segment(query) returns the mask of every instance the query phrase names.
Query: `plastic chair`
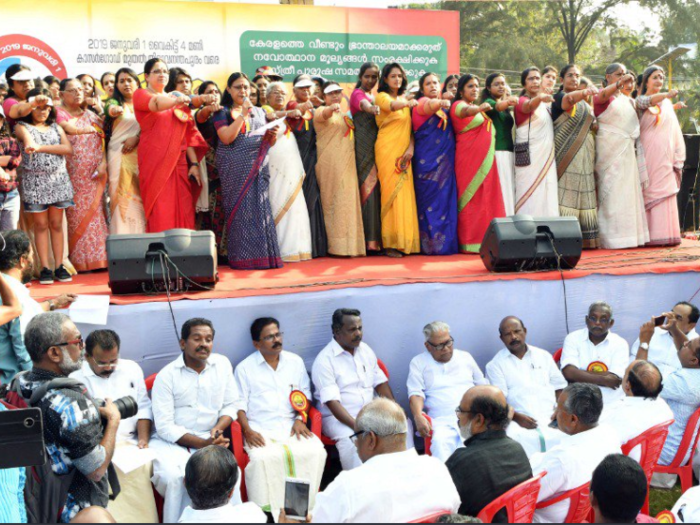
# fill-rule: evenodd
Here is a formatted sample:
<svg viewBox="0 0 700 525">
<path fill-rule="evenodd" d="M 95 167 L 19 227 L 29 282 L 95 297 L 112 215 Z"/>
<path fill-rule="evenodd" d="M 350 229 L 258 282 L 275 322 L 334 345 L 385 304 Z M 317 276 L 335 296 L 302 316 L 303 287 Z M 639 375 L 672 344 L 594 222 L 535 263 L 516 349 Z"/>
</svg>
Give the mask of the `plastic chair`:
<svg viewBox="0 0 700 525">
<path fill-rule="evenodd" d="M 627 456 L 636 448 L 641 446 L 641 457 L 639 461 L 647 477 L 647 495 L 645 503 L 641 510 L 643 514 L 649 514 L 649 489 L 652 477 L 667 438 L 669 431 L 669 427 L 675 422 L 672 420 L 652 428 L 622 446 L 622 453 Z"/>
<path fill-rule="evenodd" d="M 700 407 L 691 417 L 688 422 L 685 432 L 677 453 L 670 465 L 666 466 L 656 465 L 654 472 L 665 474 L 675 474 L 680 477 L 681 483 L 682 493 L 684 493 L 693 486 L 693 459 L 697 449 L 700 438 L 700 431 L 696 432 L 700 419 Z M 683 461 L 690 450 L 690 455 L 689 459 L 685 464 Z"/>
<path fill-rule="evenodd" d="M 429 424 L 431 428 L 431 432 L 428 436 L 424 438 L 425 451 L 425 455 L 432 456 L 431 448 L 432 444 L 432 419 L 425 413 L 421 414 L 425 417 Z"/>
<path fill-rule="evenodd" d="M 320 434 L 319 438 L 325 446 L 336 446 L 336 441 L 327 437 L 327 436 Z M 389 380 L 390 376 L 387 368 L 381 359 L 377 359 L 378 366 L 382 371 Z M 318 411 L 312 408 L 309 414 L 311 420 L 312 411 Z M 311 431 L 315 433 L 312 427 Z"/>
<path fill-rule="evenodd" d="M 563 352 L 563 348 L 558 349 L 553 356 L 553 358 L 556 364 L 559 365 L 560 365 L 561 360 Z"/>
<path fill-rule="evenodd" d="M 532 523 L 537 503 L 537 499 L 541 488 L 541 481 L 547 472 L 543 472 L 533 478 L 524 482 L 510 490 L 485 507 L 477 516 L 483 523 L 491 523 L 498 512 L 504 509 L 507 511 L 508 523 Z"/>
<path fill-rule="evenodd" d="M 536 508 L 538 510 L 547 508 L 555 504 L 566 500 L 570 500 L 570 505 L 567 517 L 564 519 L 563 523 L 579 523 L 592 522 L 591 516 L 592 510 L 590 499 L 590 482 L 580 487 L 563 493 L 549 500 L 539 503 Z"/>
<path fill-rule="evenodd" d="M 441 511 L 417 520 L 408 522 L 408 523 L 413 524 L 429 524 L 436 523 L 438 519 L 443 516 L 448 516 L 453 513 L 449 511 Z"/>
<path fill-rule="evenodd" d="M 148 392 L 152 392 L 151 391 L 154 385 L 157 374 L 152 374 L 152 375 L 146 378 L 145 380 L 145 384 Z"/>
</svg>

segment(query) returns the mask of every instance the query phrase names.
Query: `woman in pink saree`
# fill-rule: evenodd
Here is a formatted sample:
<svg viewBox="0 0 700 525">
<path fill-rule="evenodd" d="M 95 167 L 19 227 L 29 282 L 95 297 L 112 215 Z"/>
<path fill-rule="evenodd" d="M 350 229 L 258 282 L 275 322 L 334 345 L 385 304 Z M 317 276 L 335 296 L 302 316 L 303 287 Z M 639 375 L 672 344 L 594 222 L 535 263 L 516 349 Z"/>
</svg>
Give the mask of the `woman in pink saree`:
<svg viewBox="0 0 700 525">
<path fill-rule="evenodd" d="M 680 244 L 681 238 L 677 200 L 682 170 L 686 159 L 686 150 L 681 128 L 671 101 L 679 93 L 675 90 L 665 93 L 661 93 L 665 80 L 665 75 L 662 67 L 652 66 L 644 72 L 640 96 L 637 100 L 637 110 L 640 118 L 641 134 L 641 142 L 644 148 L 649 181 L 643 191 L 650 236 L 649 246 L 672 246 Z"/>
</svg>

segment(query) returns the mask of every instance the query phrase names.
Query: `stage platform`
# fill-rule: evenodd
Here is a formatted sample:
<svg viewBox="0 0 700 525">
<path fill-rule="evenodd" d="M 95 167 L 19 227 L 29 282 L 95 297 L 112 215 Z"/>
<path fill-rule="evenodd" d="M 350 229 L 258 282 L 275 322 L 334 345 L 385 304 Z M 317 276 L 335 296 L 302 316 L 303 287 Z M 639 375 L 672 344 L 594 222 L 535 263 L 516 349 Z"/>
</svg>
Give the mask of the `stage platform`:
<svg viewBox="0 0 700 525">
<path fill-rule="evenodd" d="M 256 317 L 271 316 L 280 320 L 285 336 L 285 348 L 303 356 L 310 371 L 315 356 L 331 339 L 331 314 L 337 307 L 359 308 L 363 313 L 365 340 L 387 364 L 392 374 L 392 386 L 403 403 L 407 404 L 405 383 L 411 358 L 424 350 L 422 326 L 439 319 L 451 325 L 457 348 L 470 351 L 482 367 L 503 347 L 498 336 L 499 321 L 508 314 L 522 317 L 528 329 L 528 343 L 553 352 L 561 346 L 568 331 L 583 328 L 588 305 L 595 300 L 606 300 L 615 308 L 615 331 L 632 345 L 643 322 L 671 308 L 676 302 L 693 298 L 700 289 L 700 241 L 685 240 L 680 247 L 670 248 L 585 252 L 577 270 L 564 272 L 568 309 L 565 309 L 564 289 L 559 272 L 489 274 L 475 254 L 440 257 L 413 256 L 397 260 L 386 257 L 351 259 L 328 258 L 288 265 L 279 270 L 244 272 L 220 267 L 220 281 L 214 291 L 172 295 L 172 306 L 177 326 L 193 316 L 211 318 L 217 329 L 215 350 L 228 356 L 235 365 L 253 351 L 249 333 L 250 324 Z M 147 374 L 156 372 L 180 353 L 166 296 L 112 296 L 107 326 L 122 335 L 123 356 L 140 362 Z M 38 300 L 53 297 L 61 293 L 110 294 L 107 271 L 80 275 L 71 283 L 45 287 L 35 284 L 30 291 Z M 84 336 L 97 326 L 81 325 Z"/>
</svg>

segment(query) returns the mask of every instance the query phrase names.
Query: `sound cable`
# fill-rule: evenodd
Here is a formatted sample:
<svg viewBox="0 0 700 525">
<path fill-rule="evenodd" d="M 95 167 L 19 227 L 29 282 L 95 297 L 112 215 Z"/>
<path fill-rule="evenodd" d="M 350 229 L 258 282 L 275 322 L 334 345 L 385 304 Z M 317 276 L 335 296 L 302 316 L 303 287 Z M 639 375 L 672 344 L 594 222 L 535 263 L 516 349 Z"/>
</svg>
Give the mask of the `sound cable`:
<svg viewBox="0 0 700 525">
<path fill-rule="evenodd" d="M 570 332 L 569 323 L 568 306 L 568 302 L 566 284 L 561 262 L 563 257 L 558 251 L 555 244 L 554 239 L 551 232 L 545 232 L 550 241 L 550 243 L 555 254 L 557 259 L 557 267 L 560 274 L 563 287 L 565 320 L 566 326 L 567 336 Z"/>
</svg>

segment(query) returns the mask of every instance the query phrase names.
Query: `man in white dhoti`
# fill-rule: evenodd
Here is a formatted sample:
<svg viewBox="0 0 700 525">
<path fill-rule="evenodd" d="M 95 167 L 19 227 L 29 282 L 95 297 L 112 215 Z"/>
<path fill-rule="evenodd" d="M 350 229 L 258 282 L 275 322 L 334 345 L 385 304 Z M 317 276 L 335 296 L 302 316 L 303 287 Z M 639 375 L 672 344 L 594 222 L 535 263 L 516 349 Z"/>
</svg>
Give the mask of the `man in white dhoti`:
<svg viewBox="0 0 700 525">
<path fill-rule="evenodd" d="M 275 517 L 284 506 L 285 478 L 303 479 L 310 482 L 310 505 L 314 505 L 316 494 L 320 486 L 327 455 L 324 447 L 320 440 L 310 432 L 306 422 L 311 399 L 310 380 L 302 358 L 292 353 L 283 350 L 283 338 L 278 321 L 272 318 L 262 318 L 255 321 L 251 327 L 251 335 L 256 351 L 236 367 L 235 374 L 240 394 L 238 418 L 245 438 L 245 449 L 251 459 L 245 471 L 248 498 Z M 294 399 L 297 409 L 291 404 Z"/>
<path fill-rule="evenodd" d="M 363 407 L 374 399 L 375 393 L 382 397 L 395 400 L 387 378 L 378 365 L 377 357 L 371 348 L 362 342 L 363 332 L 361 314 L 358 310 L 340 309 L 334 312 L 332 326 L 334 338 L 320 353 L 313 364 L 312 377 L 319 401 L 319 407 L 323 417 L 323 431 L 326 436 L 336 441 L 341 463 L 344 470 L 350 470 L 359 467 L 362 463 L 355 447 L 350 438 L 355 433 L 355 419 Z M 413 448 L 412 425 L 406 436 L 407 448 Z"/>
<path fill-rule="evenodd" d="M 527 330 L 521 320 L 515 317 L 506 317 L 499 326 L 500 337 L 506 348 L 502 349 L 486 367 L 487 378 L 492 385 L 498 387 L 505 395 L 509 404 L 514 410 L 513 424 L 509 425 L 507 430 L 508 436 L 520 443 L 530 458 L 537 453 L 545 452 L 558 444 L 564 436 L 562 432 L 549 426 L 556 407 L 558 397 L 567 384 L 550 353 L 542 349 L 527 344 Z"/>
<path fill-rule="evenodd" d="M 418 433 L 425 438 L 432 434 L 431 455 L 444 462 L 463 444 L 454 410 L 459 404 L 465 392 L 474 386 L 489 384 L 473 358 L 468 352 L 454 349 L 454 340 L 451 335 L 449 326 L 443 322 L 435 322 L 428 325 L 423 329 L 426 351 L 413 359 L 410 365 L 407 386 L 411 409 Z M 424 409 L 432 421 L 432 427 L 423 414 Z"/>
<path fill-rule="evenodd" d="M 140 450 L 147 449 L 151 440 L 152 416 L 151 402 L 146 388 L 143 371 L 138 364 L 132 361 L 120 358 L 120 338 L 113 330 L 95 330 L 86 339 L 86 358 L 81 369 L 70 376 L 84 384 L 92 397 L 101 400 L 110 399 L 114 401 L 126 397 L 132 397 L 138 404 L 138 413 L 132 418 L 121 420 L 117 435 L 115 456 L 113 460 L 122 490 L 117 498 L 109 503 L 108 510 L 118 523 L 138 522 L 145 523 L 158 523 L 158 515 L 151 488 L 151 479 L 153 467 L 150 459 L 143 461 L 139 467 L 126 473 L 120 467 L 119 458 L 125 455 L 138 455 Z"/>
<path fill-rule="evenodd" d="M 180 343 L 182 355 L 164 368 L 157 376 L 152 393 L 153 412 L 157 435 L 150 443 L 157 455 L 154 465 L 153 483 L 158 491 L 165 499 L 163 517 L 165 523 L 176 523 L 190 502 L 183 483 L 186 463 L 194 451 L 212 445 L 228 447 L 230 442 L 222 435 L 237 417 L 238 390 L 230 361 L 222 355 L 212 354 L 215 332 L 212 322 L 205 319 L 192 319 L 183 324 Z M 240 490 L 236 488 L 231 504 L 240 503 Z"/>
</svg>

